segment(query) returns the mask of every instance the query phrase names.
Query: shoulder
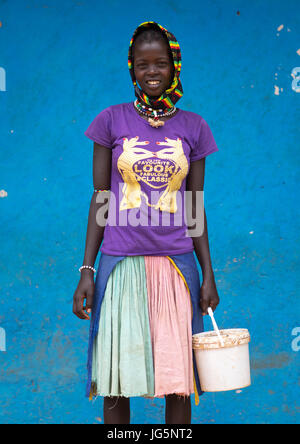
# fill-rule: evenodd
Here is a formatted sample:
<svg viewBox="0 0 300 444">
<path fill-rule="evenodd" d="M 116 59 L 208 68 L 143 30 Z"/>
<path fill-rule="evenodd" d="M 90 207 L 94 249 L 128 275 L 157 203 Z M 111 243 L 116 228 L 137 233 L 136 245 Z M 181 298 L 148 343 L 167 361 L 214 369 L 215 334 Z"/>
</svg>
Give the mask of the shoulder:
<svg viewBox="0 0 300 444">
<path fill-rule="evenodd" d="M 122 115 L 129 109 L 128 107 L 129 103 L 120 103 L 122 104 L 117 104 L 111 105 L 103 109 L 98 111 L 98 113 L 94 118 L 91 125 L 94 126 L 102 128 L 104 127 L 108 130 L 111 130 L 113 125 L 118 122 L 119 122 L 121 115 Z"/>
<path fill-rule="evenodd" d="M 180 109 L 180 114 L 179 123 L 181 127 L 185 129 L 190 138 L 194 139 L 198 139 L 203 130 L 207 127 L 207 123 L 203 117 L 199 114 L 191 111 L 188 111 Z"/>
<path fill-rule="evenodd" d="M 122 104 L 117 104 L 111 105 L 105 108 L 104 108 L 98 112 L 97 117 L 100 116 L 102 117 L 107 116 L 112 116 L 128 109 L 130 103 L 120 103 Z"/>
<path fill-rule="evenodd" d="M 126 103 L 123 103 L 111 105 L 103 110 L 100 112 L 113 115 L 120 112 L 128 110 L 129 107 L 131 103 L 130 102 Z"/>
<path fill-rule="evenodd" d="M 190 133 L 196 135 L 197 137 L 201 134 L 206 134 L 206 133 L 211 131 L 211 129 L 207 121 L 200 114 L 190 111 L 181 110 L 181 121 L 184 126 L 188 129 Z"/>
<path fill-rule="evenodd" d="M 204 119 L 201 115 L 191 111 L 188 111 L 180 109 L 181 113 L 180 112 L 182 120 L 184 120 L 188 125 L 189 123 L 193 125 L 196 124 L 194 123 L 198 124 L 206 121 Z"/>
<path fill-rule="evenodd" d="M 94 118 L 87 129 L 84 134 L 95 142 L 104 146 L 110 147 L 112 143 L 112 136 L 115 128 L 119 123 L 122 112 L 129 104 L 123 103 L 109 106 L 103 109 L 98 111 L 98 114 Z"/>
</svg>

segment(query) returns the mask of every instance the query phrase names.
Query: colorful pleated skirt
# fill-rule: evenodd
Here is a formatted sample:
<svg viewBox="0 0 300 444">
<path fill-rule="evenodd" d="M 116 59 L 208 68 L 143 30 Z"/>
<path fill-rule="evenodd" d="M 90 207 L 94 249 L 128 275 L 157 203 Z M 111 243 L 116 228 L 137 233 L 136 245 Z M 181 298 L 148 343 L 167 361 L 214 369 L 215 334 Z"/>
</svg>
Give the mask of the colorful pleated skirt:
<svg viewBox="0 0 300 444">
<path fill-rule="evenodd" d="M 197 332 L 203 331 L 202 314 L 199 318 L 200 306 L 193 304 L 193 297 L 188 282 L 192 279 L 194 292 L 200 289 L 199 277 L 192 278 L 193 272 L 198 271 L 182 266 L 179 259 L 189 266 L 194 253 L 172 256 L 137 256 L 115 257 L 102 253 L 97 272 L 90 336 L 88 367 L 89 374 L 87 391 L 90 396 L 112 396 L 160 398 L 170 394 L 189 396 L 195 392 L 196 405 L 198 401 L 198 396 L 202 394 L 194 359 L 192 346 L 193 320 L 198 317 L 202 322 L 198 323 Z M 188 270 L 188 280 L 184 275 Z M 199 311 L 195 317 L 195 309 Z M 192 263 L 196 265 L 194 257 Z"/>
</svg>

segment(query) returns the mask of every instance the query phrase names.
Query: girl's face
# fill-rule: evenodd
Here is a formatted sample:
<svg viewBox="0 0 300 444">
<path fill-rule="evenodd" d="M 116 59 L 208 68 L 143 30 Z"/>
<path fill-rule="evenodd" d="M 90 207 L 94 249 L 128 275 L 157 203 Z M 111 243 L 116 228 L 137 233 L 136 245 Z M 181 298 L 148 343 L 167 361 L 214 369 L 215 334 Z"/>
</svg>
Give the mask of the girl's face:
<svg viewBox="0 0 300 444">
<path fill-rule="evenodd" d="M 169 54 L 167 44 L 162 40 L 156 40 L 151 42 L 141 42 L 137 41 L 134 46 L 134 71 L 136 79 L 142 89 L 150 98 L 159 98 L 165 90 L 169 88 L 174 76 L 174 66 Z"/>
</svg>

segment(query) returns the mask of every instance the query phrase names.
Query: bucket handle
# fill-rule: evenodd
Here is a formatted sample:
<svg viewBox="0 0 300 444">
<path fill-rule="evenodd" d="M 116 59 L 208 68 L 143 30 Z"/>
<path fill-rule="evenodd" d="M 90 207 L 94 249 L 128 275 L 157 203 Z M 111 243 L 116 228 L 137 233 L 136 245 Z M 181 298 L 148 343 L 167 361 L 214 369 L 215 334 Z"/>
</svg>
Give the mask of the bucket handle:
<svg viewBox="0 0 300 444">
<path fill-rule="evenodd" d="M 219 329 L 215 320 L 213 312 L 211 308 L 212 307 L 208 307 L 208 313 L 211 319 L 214 329 L 217 334 L 220 341 L 222 347 L 226 346 L 225 345 L 221 335 Z"/>
</svg>

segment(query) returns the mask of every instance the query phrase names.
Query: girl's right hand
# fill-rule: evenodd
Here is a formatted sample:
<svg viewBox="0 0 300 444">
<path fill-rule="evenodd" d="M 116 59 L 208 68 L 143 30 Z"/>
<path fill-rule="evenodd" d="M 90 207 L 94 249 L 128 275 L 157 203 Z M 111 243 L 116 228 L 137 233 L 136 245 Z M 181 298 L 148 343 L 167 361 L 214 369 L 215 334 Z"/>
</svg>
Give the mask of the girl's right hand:
<svg viewBox="0 0 300 444">
<path fill-rule="evenodd" d="M 82 270 L 81 274 L 81 278 L 78 285 L 73 297 L 73 313 L 79 318 L 83 320 L 90 320 L 89 313 L 91 312 L 93 301 L 95 285 L 94 281 L 93 272 L 90 270 Z M 86 300 L 86 303 L 84 307 L 84 300 Z"/>
</svg>

